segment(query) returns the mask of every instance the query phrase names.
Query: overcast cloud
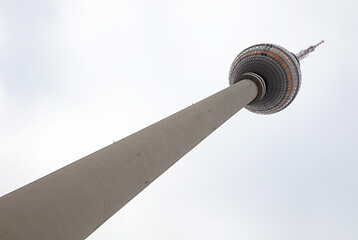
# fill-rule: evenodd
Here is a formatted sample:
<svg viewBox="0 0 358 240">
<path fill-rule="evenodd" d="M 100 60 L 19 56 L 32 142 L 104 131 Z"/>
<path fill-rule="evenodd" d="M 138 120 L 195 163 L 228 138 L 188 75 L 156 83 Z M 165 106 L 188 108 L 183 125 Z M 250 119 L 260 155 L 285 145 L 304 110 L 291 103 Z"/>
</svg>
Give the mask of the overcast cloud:
<svg viewBox="0 0 358 240">
<path fill-rule="evenodd" d="M 336 239 L 355 240 L 358 236 L 358 147 L 357 78 L 355 72 L 357 68 L 358 19 L 356 15 L 358 4 L 355 0 L 327 1 L 311 1 L 255 0 L 251 1 L 211 0 L 155 1 L 67 0 L 0 0 L 0 196 L 20 187 L 128 135 L 228 86 L 228 71 L 235 56 L 245 48 L 258 43 L 274 43 L 296 52 L 323 39 L 327 42 L 301 63 L 303 82 L 300 92 L 290 107 L 275 115 L 261 116 L 242 110 L 221 127 L 152 184 L 87 239 L 194 239 L 297 240 Z"/>
</svg>

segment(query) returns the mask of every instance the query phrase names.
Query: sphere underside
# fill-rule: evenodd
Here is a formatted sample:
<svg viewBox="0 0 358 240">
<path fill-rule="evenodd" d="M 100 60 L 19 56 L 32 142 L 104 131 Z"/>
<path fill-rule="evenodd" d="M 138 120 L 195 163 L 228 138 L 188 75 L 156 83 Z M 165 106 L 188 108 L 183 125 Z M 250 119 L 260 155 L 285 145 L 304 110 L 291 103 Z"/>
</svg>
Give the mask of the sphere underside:
<svg viewBox="0 0 358 240">
<path fill-rule="evenodd" d="M 250 111 L 261 114 L 270 114 L 278 112 L 284 109 L 293 101 L 297 94 L 301 83 L 301 75 L 299 62 L 293 54 L 285 49 L 279 46 L 271 44 L 259 44 L 248 48 L 241 52 L 235 59 L 232 65 L 229 77 L 230 85 L 234 84 L 239 81 L 245 78 L 244 74 L 249 72 L 258 74 L 264 79 L 266 86 L 266 92 L 261 100 L 247 105 L 246 108 Z"/>
</svg>

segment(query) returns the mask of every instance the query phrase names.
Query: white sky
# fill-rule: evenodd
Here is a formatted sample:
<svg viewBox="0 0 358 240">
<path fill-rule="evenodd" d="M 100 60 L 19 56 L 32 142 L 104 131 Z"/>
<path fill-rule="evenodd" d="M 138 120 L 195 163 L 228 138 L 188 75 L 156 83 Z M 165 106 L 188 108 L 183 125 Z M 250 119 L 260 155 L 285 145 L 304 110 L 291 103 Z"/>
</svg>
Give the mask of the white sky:
<svg viewBox="0 0 358 240">
<path fill-rule="evenodd" d="M 325 1 L 303 0 L 299 1 L 261 0 L 244 1 L 216 0 L 151 1 L 69 0 L 0 0 L 0 194 L 1 196 L 128 135 L 228 86 L 228 72 L 231 62 L 240 51 L 253 44 L 268 42 L 278 44 L 294 52 L 324 39 L 326 43 L 302 62 L 303 83 L 299 95 L 290 107 L 275 115 L 261 116 L 242 110 L 164 174 L 88 238 L 92 240 L 101 239 L 207 239 L 283 240 L 338 239 L 352 240 L 358 238 L 358 148 L 357 77 L 354 71 L 357 67 L 358 18 L 356 14 L 358 4 L 355 0 Z"/>
</svg>

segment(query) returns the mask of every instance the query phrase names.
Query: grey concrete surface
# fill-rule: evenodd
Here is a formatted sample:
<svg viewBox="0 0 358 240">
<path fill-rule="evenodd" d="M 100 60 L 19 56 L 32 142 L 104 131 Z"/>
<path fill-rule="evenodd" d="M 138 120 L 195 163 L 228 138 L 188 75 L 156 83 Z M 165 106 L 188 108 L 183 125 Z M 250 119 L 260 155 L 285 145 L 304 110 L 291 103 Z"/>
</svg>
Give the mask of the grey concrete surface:
<svg viewBox="0 0 358 240">
<path fill-rule="evenodd" d="M 256 97 L 258 90 L 256 85 L 250 80 L 243 80 L 201 101 L 125 138 L 60 169 L 0 198 L 0 240 L 36 239 L 51 239 L 56 240 L 85 239 L 115 213 L 165 171 L 233 115 Z"/>
</svg>

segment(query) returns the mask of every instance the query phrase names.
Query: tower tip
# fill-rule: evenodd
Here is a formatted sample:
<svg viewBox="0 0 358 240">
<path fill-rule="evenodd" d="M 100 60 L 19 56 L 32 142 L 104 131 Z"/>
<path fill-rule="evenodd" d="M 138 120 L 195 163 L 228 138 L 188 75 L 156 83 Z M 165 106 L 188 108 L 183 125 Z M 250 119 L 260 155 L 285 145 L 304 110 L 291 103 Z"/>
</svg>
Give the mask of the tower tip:
<svg viewBox="0 0 358 240">
<path fill-rule="evenodd" d="M 296 56 L 298 59 L 300 61 L 305 58 L 310 54 L 308 53 L 314 52 L 317 47 L 325 42 L 324 40 L 323 40 L 318 43 L 314 45 L 309 46 L 307 49 L 304 49 L 300 51 L 300 52 L 296 54 Z"/>
</svg>

